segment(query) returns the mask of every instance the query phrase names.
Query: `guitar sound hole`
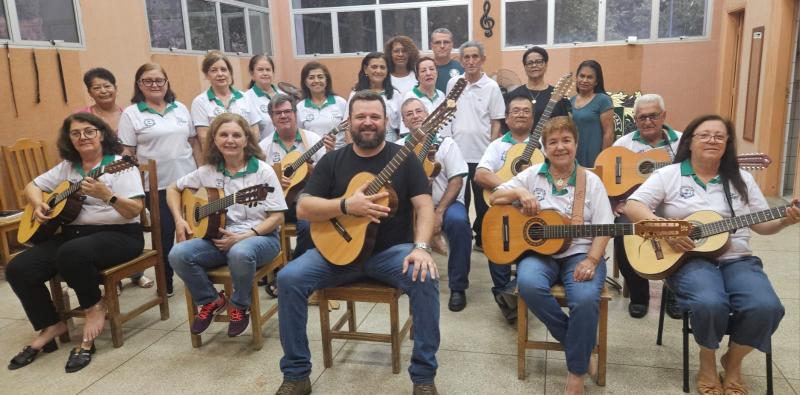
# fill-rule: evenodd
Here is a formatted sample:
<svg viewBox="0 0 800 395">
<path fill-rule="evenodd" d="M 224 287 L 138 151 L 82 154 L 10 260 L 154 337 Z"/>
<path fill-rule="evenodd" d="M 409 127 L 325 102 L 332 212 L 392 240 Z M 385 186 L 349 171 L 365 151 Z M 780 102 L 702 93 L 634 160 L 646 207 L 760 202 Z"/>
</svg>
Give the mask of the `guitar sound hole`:
<svg viewBox="0 0 800 395">
<path fill-rule="evenodd" d="M 200 217 L 199 208 L 197 207 L 195 207 L 193 215 L 195 223 L 200 221 Z"/>
<path fill-rule="evenodd" d="M 649 174 L 653 172 L 655 168 L 654 163 L 649 161 L 646 161 L 639 164 L 639 172 L 642 174 Z"/>
<path fill-rule="evenodd" d="M 284 173 L 283 171 L 285 177 L 290 178 L 294 173 L 293 169 L 290 167 L 286 167 L 288 168 L 284 169 Z"/>
<path fill-rule="evenodd" d="M 533 246 L 537 246 L 543 244 L 545 240 L 544 237 L 544 232 L 543 225 L 538 218 L 531 218 L 526 225 L 526 229 L 525 236 L 527 243 Z"/>
<path fill-rule="evenodd" d="M 529 167 L 530 163 L 529 161 L 517 160 L 514 162 L 513 171 L 514 169 L 514 174 L 517 174 Z"/>
</svg>

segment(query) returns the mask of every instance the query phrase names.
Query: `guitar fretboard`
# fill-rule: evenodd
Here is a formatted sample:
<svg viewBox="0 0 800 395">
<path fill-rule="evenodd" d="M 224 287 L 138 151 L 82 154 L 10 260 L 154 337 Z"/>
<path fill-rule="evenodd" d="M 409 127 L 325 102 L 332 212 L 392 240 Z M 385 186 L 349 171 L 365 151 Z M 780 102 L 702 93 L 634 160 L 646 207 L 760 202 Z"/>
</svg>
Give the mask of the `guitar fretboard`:
<svg viewBox="0 0 800 395">
<path fill-rule="evenodd" d="M 538 121 L 534 130 L 531 134 L 528 142 L 522 154 L 521 158 L 524 163 L 529 163 L 534 151 L 539 145 L 539 140 L 541 136 L 544 125 L 549 119 L 554 108 L 557 102 L 561 99 L 560 96 L 556 95 L 554 91 L 544 110 L 542 115 Z M 534 114 L 535 112 L 535 105 L 534 107 Z"/>
<path fill-rule="evenodd" d="M 704 238 L 761 223 L 785 217 L 787 210 L 792 205 L 785 205 L 741 216 L 737 216 L 697 226 L 692 231 L 690 237 L 695 240 Z"/>
<path fill-rule="evenodd" d="M 582 238 L 604 236 L 617 236 L 634 234 L 635 224 L 596 224 L 592 225 L 555 225 L 531 226 L 528 230 L 528 234 L 533 240 L 544 239 Z"/>
<path fill-rule="evenodd" d="M 234 204 L 236 200 L 236 193 L 235 193 L 214 201 L 202 206 L 198 207 L 195 212 L 195 216 L 198 221 L 207 217 L 213 214 L 219 213 L 221 211 Z"/>
<path fill-rule="evenodd" d="M 79 190 L 81 187 L 82 179 L 81 181 L 71 184 L 70 187 L 55 196 L 48 205 L 51 207 L 53 207 Z M 84 178 L 93 178 L 95 179 L 103 175 L 104 171 L 104 167 L 99 167 L 92 170 L 86 174 Z"/>
<path fill-rule="evenodd" d="M 302 164 L 306 162 L 320 149 L 324 146 L 324 139 L 321 139 L 316 143 L 312 146 L 303 154 L 289 166 L 293 174 Z M 345 121 L 338 125 L 330 131 L 327 135 L 336 136 L 341 130 L 345 128 L 349 125 L 349 121 Z"/>
</svg>

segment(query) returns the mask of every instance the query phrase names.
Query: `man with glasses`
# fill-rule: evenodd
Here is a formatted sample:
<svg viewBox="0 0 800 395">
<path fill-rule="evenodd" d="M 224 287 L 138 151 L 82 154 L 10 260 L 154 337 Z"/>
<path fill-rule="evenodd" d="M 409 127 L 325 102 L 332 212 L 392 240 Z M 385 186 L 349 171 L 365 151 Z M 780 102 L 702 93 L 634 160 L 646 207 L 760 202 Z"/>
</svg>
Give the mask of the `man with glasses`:
<svg viewBox="0 0 800 395">
<path fill-rule="evenodd" d="M 451 31 L 446 28 L 437 28 L 432 32 L 429 45 L 434 54 L 434 58 L 437 69 L 438 75 L 436 83 L 436 89 L 445 92 L 450 78 L 462 74 L 464 70 L 460 63 L 451 57 L 451 53 L 453 48 L 453 35 Z"/>
<path fill-rule="evenodd" d="M 544 79 L 547 69 L 549 58 L 547 51 L 541 47 L 535 46 L 528 49 L 523 55 L 522 60 L 527 78 L 526 84 L 520 86 L 508 93 L 506 97 L 510 98 L 522 96 L 527 97 L 533 104 L 534 109 L 533 126 L 537 125 L 553 93 L 554 87 L 548 84 Z M 552 117 L 569 115 L 571 111 L 571 106 L 568 98 L 562 98 L 555 106 L 551 114 Z"/>
<path fill-rule="evenodd" d="M 663 98 L 657 94 L 646 94 L 639 97 L 634 103 L 634 120 L 637 128 L 634 132 L 626 134 L 614 142 L 613 146 L 623 147 L 637 153 L 648 151 L 652 149 L 665 149 L 669 154 L 669 158 L 673 159 L 679 143 L 681 132 L 675 131 L 665 123 L 666 112 Z M 625 280 L 626 285 L 630 292 L 629 314 L 634 318 L 643 318 L 647 313 L 649 302 L 649 281 L 639 276 L 631 267 L 624 250 L 623 237 L 614 237 L 614 243 L 615 259 Z M 681 318 L 681 313 L 674 298 L 670 297 L 667 302 L 667 312 L 670 317 L 677 319 Z M 619 215 L 615 222 L 620 223 L 630 223 L 629 219 L 621 214 L 625 201 L 621 200 L 611 204 Z"/>
</svg>

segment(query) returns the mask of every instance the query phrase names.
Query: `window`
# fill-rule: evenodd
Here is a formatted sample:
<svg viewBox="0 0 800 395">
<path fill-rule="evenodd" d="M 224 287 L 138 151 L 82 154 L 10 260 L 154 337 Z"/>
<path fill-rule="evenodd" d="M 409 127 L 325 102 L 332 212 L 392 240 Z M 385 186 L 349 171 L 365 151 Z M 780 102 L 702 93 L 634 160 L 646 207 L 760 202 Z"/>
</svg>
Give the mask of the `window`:
<svg viewBox="0 0 800 395">
<path fill-rule="evenodd" d="M 454 46 L 457 47 L 469 38 L 470 25 L 469 14 L 470 0 L 291 0 L 294 29 L 295 47 L 297 55 L 342 54 L 377 51 L 381 51 L 385 42 L 392 37 L 398 35 L 408 35 L 422 51 L 430 50 L 428 40 L 431 32 L 438 27 L 445 27 L 454 33 Z"/>
<path fill-rule="evenodd" d="M 229 53 L 253 54 L 260 53 L 271 54 L 271 41 L 268 0 L 146 0 L 151 47 L 155 49 L 198 51 L 205 51 L 217 49 Z"/>
<path fill-rule="evenodd" d="M 78 21 L 78 0 L 0 0 L 0 40 L 23 44 L 38 44 L 70 46 L 81 43 Z"/>
<path fill-rule="evenodd" d="M 709 29 L 709 20 L 710 0 L 504 0 L 502 12 L 504 43 L 504 47 L 519 47 L 533 45 L 549 45 L 610 42 L 626 40 L 629 36 L 634 36 L 641 40 L 651 40 L 696 37 L 707 37 Z"/>
</svg>

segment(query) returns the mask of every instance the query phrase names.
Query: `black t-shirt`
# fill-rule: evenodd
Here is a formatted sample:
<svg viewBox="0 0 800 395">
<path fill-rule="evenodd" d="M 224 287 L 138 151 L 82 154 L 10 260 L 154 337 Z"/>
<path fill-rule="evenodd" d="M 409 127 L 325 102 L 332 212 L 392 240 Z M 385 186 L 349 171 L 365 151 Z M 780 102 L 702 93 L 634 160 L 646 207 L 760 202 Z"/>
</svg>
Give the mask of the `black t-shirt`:
<svg viewBox="0 0 800 395">
<path fill-rule="evenodd" d="M 535 128 L 545 109 L 549 101 L 554 90 L 554 87 L 550 85 L 544 90 L 538 91 L 528 89 L 524 84 L 506 94 L 506 106 L 508 106 L 508 102 L 513 98 L 519 96 L 527 97 L 531 100 L 536 100 L 534 111 L 534 128 Z M 570 114 L 572 110 L 570 101 L 566 98 L 562 98 L 554 107 L 550 117 L 565 116 Z"/>
<path fill-rule="evenodd" d="M 316 165 L 304 189 L 304 193 L 314 196 L 329 199 L 337 198 L 345 194 L 352 178 L 357 174 L 365 171 L 377 176 L 403 146 L 387 143 L 381 152 L 374 156 L 366 158 L 357 155 L 350 144 L 340 149 L 327 153 Z M 378 252 L 398 244 L 413 242 L 412 209 L 411 198 L 423 194 L 431 194 L 431 190 L 421 164 L 412 152 L 393 174 L 390 183 L 398 198 L 398 207 L 395 215 L 381 220 L 377 232 L 374 252 Z"/>
</svg>

